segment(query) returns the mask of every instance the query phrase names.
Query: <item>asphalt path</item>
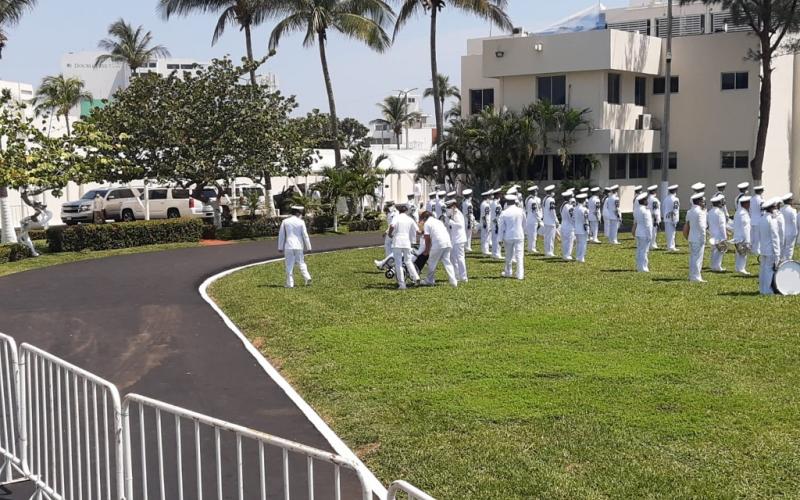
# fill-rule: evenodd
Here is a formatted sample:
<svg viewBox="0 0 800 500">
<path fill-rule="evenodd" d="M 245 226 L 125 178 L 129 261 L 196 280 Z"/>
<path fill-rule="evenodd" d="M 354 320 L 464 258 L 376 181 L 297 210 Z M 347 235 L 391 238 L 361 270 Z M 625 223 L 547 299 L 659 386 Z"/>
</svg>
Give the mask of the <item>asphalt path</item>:
<svg viewBox="0 0 800 500">
<path fill-rule="evenodd" d="M 14 337 L 18 343 L 28 342 L 114 383 L 122 395 L 136 393 L 317 448 L 332 451 L 327 441 L 275 382 L 270 379 L 237 337 L 199 295 L 198 288 L 208 277 L 235 267 L 280 257 L 275 240 L 137 254 L 77 262 L 0 277 L 0 331 Z M 314 253 L 379 245 L 383 239 L 377 234 L 312 237 Z M 326 498 L 331 480 L 317 477 L 318 498 Z M 346 480 L 344 499 L 355 495 L 351 478 Z M 292 462 L 292 469 L 299 478 L 305 464 Z M 269 478 L 280 480 L 280 469 L 274 466 Z M 291 488 L 305 488 L 298 478 Z M 215 493 L 212 480 L 208 494 Z M 192 498 L 192 491 L 186 491 L 187 498 Z M 312 259 L 309 271 L 314 272 Z"/>
</svg>

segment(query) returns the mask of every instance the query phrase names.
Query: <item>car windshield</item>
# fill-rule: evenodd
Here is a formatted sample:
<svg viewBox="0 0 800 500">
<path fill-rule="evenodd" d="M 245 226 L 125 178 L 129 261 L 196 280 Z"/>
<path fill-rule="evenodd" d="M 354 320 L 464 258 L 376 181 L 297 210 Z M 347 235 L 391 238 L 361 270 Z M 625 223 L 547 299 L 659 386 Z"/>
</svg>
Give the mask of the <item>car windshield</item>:
<svg viewBox="0 0 800 500">
<path fill-rule="evenodd" d="M 83 200 L 92 200 L 98 195 L 99 195 L 104 198 L 108 191 L 106 190 L 91 190 L 83 195 L 81 198 Z"/>
</svg>

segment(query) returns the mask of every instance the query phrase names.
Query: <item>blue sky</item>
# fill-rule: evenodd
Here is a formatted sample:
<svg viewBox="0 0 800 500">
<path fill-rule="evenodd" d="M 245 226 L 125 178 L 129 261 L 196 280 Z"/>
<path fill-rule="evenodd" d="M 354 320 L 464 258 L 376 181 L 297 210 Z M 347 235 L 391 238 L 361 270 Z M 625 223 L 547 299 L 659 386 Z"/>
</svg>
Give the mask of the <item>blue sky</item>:
<svg viewBox="0 0 800 500">
<path fill-rule="evenodd" d="M 43 76 L 58 73 L 61 55 L 65 52 L 96 49 L 97 41 L 105 36 L 108 24 L 120 17 L 135 24 L 142 24 L 153 33 L 157 42 L 166 45 L 174 56 L 207 60 L 229 54 L 238 59 L 244 52 L 244 36 L 236 29 L 230 29 L 215 47 L 210 42 L 216 17 L 207 14 L 163 21 L 155 11 L 156 0 L 39 0 L 39 6 L 17 26 L 9 30 L 9 41 L 0 61 L 0 79 L 27 82 L 37 85 Z M 375 117 L 376 103 L 395 89 L 429 86 L 428 23 L 422 17 L 412 21 L 399 35 L 394 48 L 383 54 L 376 54 L 358 44 L 334 35 L 330 38 L 328 53 L 338 111 L 341 116 L 353 116 L 365 122 Z M 328 110 L 317 48 L 303 49 L 299 34 L 283 40 L 277 56 L 268 62 L 268 70 L 277 74 L 282 92 L 298 96 L 300 113 L 316 108 Z M 466 39 L 489 35 L 489 26 L 478 20 L 450 10 L 445 12 L 439 31 L 439 69 L 458 85 L 460 78 L 460 57 L 466 51 Z M 510 0 L 509 12 L 515 25 L 531 30 L 549 25 L 593 4 L 592 0 Z M 273 21 L 255 31 L 256 55 L 264 55 Z M 625 6 L 628 0 L 603 0 L 608 7 Z M 432 108 L 432 103 L 425 102 L 426 110 Z"/>
</svg>

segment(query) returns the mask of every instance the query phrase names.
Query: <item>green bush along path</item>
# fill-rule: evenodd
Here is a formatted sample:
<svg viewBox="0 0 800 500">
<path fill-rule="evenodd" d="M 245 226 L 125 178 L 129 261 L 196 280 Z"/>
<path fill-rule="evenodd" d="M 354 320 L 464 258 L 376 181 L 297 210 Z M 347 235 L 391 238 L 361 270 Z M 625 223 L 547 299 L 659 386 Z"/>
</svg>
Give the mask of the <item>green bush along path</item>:
<svg viewBox="0 0 800 500">
<path fill-rule="evenodd" d="M 500 279 L 502 264 L 473 255 L 468 260 L 471 283 L 455 290 L 443 285 L 400 293 L 371 263 L 383 250 L 362 250 L 308 257 L 314 286 L 285 291 L 282 264 L 256 267 L 227 277 L 214 285 L 211 295 L 322 416 L 384 481 L 402 476 L 440 498 L 708 498 L 800 496 L 800 299 L 757 296 L 757 278 L 704 272 L 708 285 L 689 284 L 687 253 L 673 255 L 658 251 L 651 255 L 651 274 L 634 274 L 634 243 L 628 236 L 622 247 L 590 246 L 587 265 L 527 257 L 525 282 Z M 733 269 L 733 255 L 727 255 L 726 266 Z"/>
</svg>

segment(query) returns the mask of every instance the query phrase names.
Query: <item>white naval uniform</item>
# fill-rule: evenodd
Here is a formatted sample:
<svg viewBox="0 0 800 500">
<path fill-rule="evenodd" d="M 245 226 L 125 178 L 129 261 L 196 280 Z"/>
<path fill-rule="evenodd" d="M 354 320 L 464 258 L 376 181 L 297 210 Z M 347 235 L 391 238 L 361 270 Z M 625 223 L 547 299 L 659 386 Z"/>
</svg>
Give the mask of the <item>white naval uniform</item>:
<svg viewBox="0 0 800 500">
<path fill-rule="evenodd" d="M 408 205 L 408 210 L 407 215 L 412 218 L 415 222 L 419 222 L 419 213 L 418 208 L 416 204 L 413 200 L 409 200 Z"/>
<path fill-rule="evenodd" d="M 473 202 L 471 197 L 467 197 L 462 201 L 461 211 L 464 216 L 466 225 L 466 239 L 465 252 L 473 252 L 472 243 L 476 220 L 474 214 L 474 209 Z"/>
<path fill-rule="evenodd" d="M 687 222 L 690 227 L 689 235 L 688 239 L 690 248 L 689 273 L 689 280 L 695 282 L 702 281 L 702 268 L 705 249 L 706 238 L 706 234 L 708 226 L 706 210 L 696 205 L 687 213 Z"/>
<path fill-rule="evenodd" d="M 608 223 L 608 239 L 611 244 L 619 244 L 618 239 L 618 233 L 621 221 L 620 219 L 619 204 L 619 199 L 617 195 L 612 194 L 606 199 L 605 208 L 608 215 L 606 219 Z"/>
<path fill-rule="evenodd" d="M 606 195 L 601 199 L 602 217 L 603 222 L 604 236 L 609 240 L 609 214 L 607 208 L 607 203 L 610 195 Z"/>
<path fill-rule="evenodd" d="M 574 248 L 575 237 L 574 226 L 574 207 L 570 201 L 566 201 L 562 205 L 560 212 L 561 216 L 561 228 L 560 232 L 561 236 L 562 252 L 562 258 L 565 260 L 574 260 L 572 255 Z"/>
<path fill-rule="evenodd" d="M 651 248 L 651 241 L 653 233 L 653 217 L 647 205 L 637 204 L 634 212 L 635 234 L 637 251 L 636 256 L 636 266 L 637 272 L 649 272 L 649 252 Z"/>
<path fill-rule="evenodd" d="M 492 207 L 492 225 L 491 223 L 492 231 L 492 257 L 496 259 L 502 259 L 502 253 L 500 245 L 499 232 L 499 218 L 502 211 L 502 201 L 496 198 Z"/>
<path fill-rule="evenodd" d="M 393 255 L 392 246 L 392 239 L 389 235 L 389 229 L 393 223 L 393 221 L 398 212 L 394 207 L 388 211 L 387 216 L 387 228 L 384 235 L 384 243 L 385 257 L 389 257 Z"/>
<path fill-rule="evenodd" d="M 558 220 L 555 200 L 552 195 L 547 195 L 543 202 L 544 245 L 544 252 L 546 257 L 554 257 L 556 230 L 559 222 Z"/>
<path fill-rule="evenodd" d="M 586 253 L 588 244 L 588 240 L 591 232 L 590 219 L 591 212 L 584 203 L 579 203 L 574 209 L 574 214 L 573 218 L 574 222 L 574 231 L 576 242 L 576 260 L 581 263 L 585 262 Z"/>
<path fill-rule="evenodd" d="M 412 247 L 417 239 L 417 222 L 405 213 L 398 213 L 394 218 L 391 228 L 393 237 L 392 243 L 396 278 L 400 289 L 406 289 L 405 274 L 406 267 L 415 282 L 419 280 L 419 275 L 413 262 Z"/>
<path fill-rule="evenodd" d="M 720 194 L 723 198 L 721 204 L 721 208 L 726 218 L 726 221 L 731 219 L 730 218 L 730 213 L 727 206 L 727 201 L 726 196 L 724 192 L 718 190 L 713 197 L 720 196 Z"/>
<path fill-rule="evenodd" d="M 751 197 L 750 212 L 752 228 L 751 239 L 752 253 L 755 255 L 760 255 L 760 223 L 762 215 L 762 211 L 761 206 L 763 202 L 761 195 L 756 194 Z"/>
<path fill-rule="evenodd" d="M 532 195 L 525 200 L 526 226 L 526 236 L 528 243 L 528 252 L 537 252 L 537 244 L 540 219 L 540 211 L 541 209 L 539 197 Z"/>
<path fill-rule="evenodd" d="M 772 284 L 776 265 L 777 265 L 781 250 L 778 218 L 772 214 L 768 213 L 763 215 L 759 223 L 759 230 L 761 242 L 760 265 L 759 283 L 761 295 L 774 295 Z"/>
<path fill-rule="evenodd" d="M 491 255 L 491 226 L 490 222 L 491 206 L 491 201 L 486 199 L 481 202 L 479 215 L 480 219 L 480 243 L 481 253 L 487 256 Z"/>
<path fill-rule="evenodd" d="M 448 219 L 449 232 L 452 245 L 451 254 L 451 262 L 453 266 L 457 280 L 466 282 L 468 279 L 465 253 L 467 241 L 466 224 L 466 220 L 463 214 L 459 210 L 454 208 Z"/>
<path fill-rule="evenodd" d="M 727 240 L 727 231 L 726 226 L 727 222 L 727 218 L 725 213 L 721 207 L 713 207 L 708 214 L 708 225 L 712 248 L 711 267 L 712 271 L 720 272 L 723 271 L 722 265 L 723 263 L 724 253 L 718 250 L 716 246 L 719 242 Z"/>
<path fill-rule="evenodd" d="M 430 217 L 425 223 L 423 227 L 424 235 L 429 236 L 431 240 L 431 246 L 429 250 L 428 269 L 426 284 L 431 285 L 435 285 L 435 273 L 439 263 L 442 263 L 451 286 L 457 286 L 457 280 L 450 257 L 452 246 L 448 230 L 442 222 L 434 217 Z"/>
<path fill-rule="evenodd" d="M 598 243 L 600 242 L 598 238 L 599 234 L 599 226 L 602 220 L 601 209 L 601 202 L 599 196 L 593 194 L 588 201 L 588 214 L 589 230 L 588 239 L 594 243 Z"/>
<path fill-rule="evenodd" d="M 751 242 L 751 221 L 749 211 L 741 207 L 739 207 L 734 217 L 733 229 L 734 227 L 733 242 L 736 244 L 745 244 L 749 245 Z M 747 267 L 748 253 L 741 254 L 738 250 L 735 257 L 735 267 L 736 271 L 743 274 L 747 273 Z"/>
<path fill-rule="evenodd" d="M 652 249 L 658 249 L 657 238 L 659 226 L 662 220 L 661 208 L 661 204 L 656 195 L 650 195 L 648 198 L 648 208 L 650 211 L 653 219 L 652 236 L 650 244 Z"/>
<path fill-rule="evenodd" d="M 784 234 L 784 241 L 781 254 L 781 261 L 793 260 L 794 250 L 797 242 L 798 232 L 798 223 L 797 210 L 788 203 L 781 208 L 785 223 Z"/>
<path fill-rule="evenodd" d="M 680 198 L 675 194 L 670 193 L 665 199 L 662 204 L 662 213 L 665 231 L 666 245 L 668 251 L 677 251 L 676 238 L 677 226 L 680 221 Z"/>
<path fill-rule="evenodd" d="M 520 280 L 524 279 L 524 245 L 526 218 L 524 210 L 515 204 L 507 207 L 501 214 L 499 218 L 499 235 L 504 243 L 506 255 L 503 276 L 507 277 L 511 277 L 513 272 L 513 265 L 516 264 L 516 270 L 515 277 Z"/>
<path fill-rule="evenodd" d="M 304 250 L 311 250 L 311 245 L 306 226 L 305 221 L 300 217 L 293 215 L 282 221 L 279 231 L 278 250 L 285 253 L 286 288 L 293 288 L 294 284 L 293 271 L 296 264 L 307 284 L 312 279 L 304 260 Z"/>
</svg>

